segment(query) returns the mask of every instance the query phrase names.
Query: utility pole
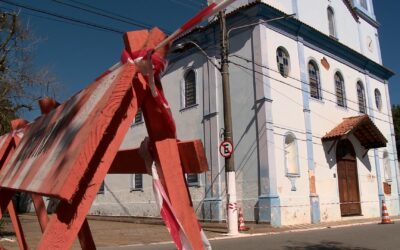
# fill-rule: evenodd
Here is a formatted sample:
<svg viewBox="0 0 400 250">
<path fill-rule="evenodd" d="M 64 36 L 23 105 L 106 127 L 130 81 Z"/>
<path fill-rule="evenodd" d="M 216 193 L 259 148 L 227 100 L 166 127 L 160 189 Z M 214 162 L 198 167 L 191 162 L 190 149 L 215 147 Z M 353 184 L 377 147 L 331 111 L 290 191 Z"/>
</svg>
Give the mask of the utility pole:
<svg viewBox="0 0 400 250">
<path fill-rule="evenodd" d="M 230 90 L 229 75 L 228 60 L 228 41 L 226 23 L 225 12 L 220 10 L 219 15 L 220 27 L 221 35 L 220 33 L 221 45 L 221 70 L 223 97 L 224 125 L 224 142 L 230 142 L 232 146 L 232 153 L 234 148 L 233 144 L 232 121 L 231 105 Z M 228 235 L 234 235 L 238 234 L 238 216 L 236 192 L 236 181 L 234 161 L 234 154 L 230 155 L 232 156 L 225 157 L 226 188 L 227 192 L 227 215 Z"/>
</svg>

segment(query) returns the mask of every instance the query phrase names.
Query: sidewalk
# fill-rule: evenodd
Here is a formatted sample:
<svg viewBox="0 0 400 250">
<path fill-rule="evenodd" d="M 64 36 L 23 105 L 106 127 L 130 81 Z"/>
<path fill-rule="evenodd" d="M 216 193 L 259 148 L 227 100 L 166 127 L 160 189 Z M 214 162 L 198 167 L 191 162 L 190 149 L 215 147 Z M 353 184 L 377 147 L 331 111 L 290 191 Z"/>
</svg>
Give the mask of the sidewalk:
<svg viewBox="0 0 400 250">
<path fill-rule="evenodd" d="M 136 218 L 91 216 L 88 219 L 92 231 L 93 237 L 97 247 L 112 247 L 139 244 L 147 244 L 161 242 L 172 241 L 167 230 L 160 219 Z M 291 226 L 287 226 L 280 228 L 273 228 L 267 224 L 261 224 L 245 223 L 251 229 L 243 234 L 253 235 L 270 234 L 306 230 L 314 230 L 324 228 L 348 226 L 359 224 L 378 223 L 382 220 L 379 218 L 366 219 L 353 217 L 353 219 L 336 222 L 330 222 L 311 225 L 309 224 Z M 35 247 L 39 241 L 41 234 L 40 228 L 36 218 L 33 214 L 23 214 L 19 216 L 30 248 Z M 6 249 L 19 249 L 14 235 L 11 223 L 8 220 L 1 232 L 0 246 Z M 209 239 L 222 238 L 227 238 L 226 231 L 226 223 L 201 223 Z M 79 242 L 75 242 L 74 249 L 80 249 Z M 400 220 L 400 216 L 391 217 L 392 220 Z"/>
</svg>

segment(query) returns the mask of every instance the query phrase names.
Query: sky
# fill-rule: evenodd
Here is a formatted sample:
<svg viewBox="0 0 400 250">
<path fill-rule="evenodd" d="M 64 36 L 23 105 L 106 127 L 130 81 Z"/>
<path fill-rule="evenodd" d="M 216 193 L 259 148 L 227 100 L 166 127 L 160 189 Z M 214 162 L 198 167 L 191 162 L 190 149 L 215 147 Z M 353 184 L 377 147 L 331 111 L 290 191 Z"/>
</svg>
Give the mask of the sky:
<svg viewBox="0 0 400 250">
<path fill-rule="evenodd" d="M 35 64 L 41 67 L 47 67 L 56 77 L 58 81 L 62 86 L 56 97 L 58 101 L 62 102 L 86 86 L 109 67 L 118 61 L 123 47 L 122 32 L 141 29 L 148 27 L 158 26 L 167 33 L 174 31 L 206 5 L 206 0 L 111 0 L 38 0 L 34 1 L 6 0 L 13 3 L 22 4 L 26 7 L 37 9 L 34 11 L 22 8 L 19 15 L 29 23 L 31 30 L 39 40 L 35 47 Z M 383 59 L 383 64 L 395 72 L 400 72 L 400 65 L 399 54 L 400 35 L 398 31 L 400 4 L 400 0 L 374 0 L 375 13 L 378 21 L 381 25 L 379 31 L 381 48 Z M 70 21 L 54 21 L 55 17 L 51 17 L 37 11 L 51 12 L 92 23 L 110 29 L 106 30 L 86 26 L 82 24 L 76 24 L 72 25 Z M 390 79 L 389 85 L 392 104 L 400 104 L 400 76 L 396 75 Z M 117 19 L 124 20 L 128 23 L 103 17 L 68 6 L 62 3 L 78 6 L 88 9 L 87 4 L 99 9 L 90 9 L 97 12 L 101 9 L 108 11 L 106 15 L 118 14 Z M 38 109 L 21 115 L 30 121 L 39 114 Z M 1 10 L 15 9 L 18 7 L 0 1 Z M 82 3 L 87 5 L 78 5 Z"/>
<path fill-rule="evenodd" d="M 394 71 L 395 75 L 389 80 L 389 89 L 391 101 L 392 104 L 400 105 L 400 59 L 399 61 L 400 53 L 400 47 L 399 49 L 400 41 L 400 26 L 399 28 L 400 20 L 399 14 L 400 12 L 400 0 L 374 0 L 374 7 L 375 13 L 377 20 L 380 24 L 380 27 L 378 31 L 383 62 L 383 65 Z"/>
</svg>

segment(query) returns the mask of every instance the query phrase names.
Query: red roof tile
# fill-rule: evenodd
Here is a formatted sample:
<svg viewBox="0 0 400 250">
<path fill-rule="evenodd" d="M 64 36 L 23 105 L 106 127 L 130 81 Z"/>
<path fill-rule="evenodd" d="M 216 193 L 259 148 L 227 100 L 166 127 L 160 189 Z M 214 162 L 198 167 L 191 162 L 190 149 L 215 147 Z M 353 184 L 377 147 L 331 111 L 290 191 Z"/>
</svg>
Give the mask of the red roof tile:
<svg viewBox="0 0 400 250">
<path fill-rule="evenodd" d="M 382 147 L 386 146 L 387 140 L 380 131 L 371 120 L 368 115 L 363 115 L 359 116 L 344 118 L 343 121 L 334 128 L 323 137 L 322 136 L 322 141 L 332 140 L 339 139 L 348 135 L 352 133 L 360 142 L 366 149 Z"/>
</svg>

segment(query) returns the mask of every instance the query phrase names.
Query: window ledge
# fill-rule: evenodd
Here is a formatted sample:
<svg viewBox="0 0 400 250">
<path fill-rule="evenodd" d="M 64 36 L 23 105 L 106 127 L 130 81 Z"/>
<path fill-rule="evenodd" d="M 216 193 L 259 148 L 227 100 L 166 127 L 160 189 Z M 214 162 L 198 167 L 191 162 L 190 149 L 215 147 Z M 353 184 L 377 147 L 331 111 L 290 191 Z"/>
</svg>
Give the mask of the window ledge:
<svg viewBox="0 0 400 250">
<path fill-rule="evenodd" d="M 314 102 L 320 103 L 321 104 L 325 104 L 325 101 L 321 98 L 317 99 L 319 98 L 315 98 L 310 96 L 310 98 L 309 99 Z"/>
<path fill-rule="evenodd" d="M 200 188 L 201 187 L 200 183 L 196 182 L 198 183 L 188 183 L 188 187 Z"/>
<path fill-rule="evenodd" d="M 286 173 L 286 177 L 291 178 L 299 178 L 300 176 L 300 174 L 288 173 Z"/>
<path fill-rule="evenodd" d="M 143 188 L 132 188 L 131 187 L 130 192 L 138 192 L 141 191 L 139 192 L 144 192 Z"/>
<path fill-rule="evenodd" d="M 341 106 L 337 104 L 336 103 L 336 108 L 344 111 L 348 111 L 348 110 L 347 106 Z"/>
<path fill-rule="evenodd" d="M 199 104 L 196 104 L 182 108 L 178 111 L 183 112 L 184 112 L 190 109 L 197 108 L 195 107 L 199 106 Z"/>
</svg>

